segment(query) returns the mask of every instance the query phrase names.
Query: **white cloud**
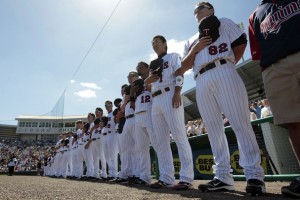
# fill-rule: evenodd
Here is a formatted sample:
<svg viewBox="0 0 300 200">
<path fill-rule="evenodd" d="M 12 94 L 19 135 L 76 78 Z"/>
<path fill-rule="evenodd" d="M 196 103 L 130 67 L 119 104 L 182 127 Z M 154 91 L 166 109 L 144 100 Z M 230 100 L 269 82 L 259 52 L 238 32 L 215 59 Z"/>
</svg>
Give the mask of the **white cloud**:
<svg viewBox="0 0 300 200">
<path fill-rule="evenodd" d="M 102 88 L 96 85 L 98 84 L 94 83 L 80 83 L 81 86 L 93 89 L 101 90 Z"/>
<path fill-rule="evenodd" d="M 75 83 L 75 80 L 70 80 L 71 85 L 73 83 Z"/>
<path fill-rule="evenodd" d="M 81 91 L 74 92 L 74 95 L 84 98 L 95 98 L 96 96 L 96 92 L 94 90 L 86 89 L 85 90 L 81 90 Z"/>
<path fill-rule="evenodd" d="M 187 41 L 178 41 L 174 39 L 170 39 L 172 40 L 167 41 L 168 48 L 168 52 L 174 52 L 178 53 L 182 58 L 183 56 L 184 46 L 186 42 Z"/>
</svg>

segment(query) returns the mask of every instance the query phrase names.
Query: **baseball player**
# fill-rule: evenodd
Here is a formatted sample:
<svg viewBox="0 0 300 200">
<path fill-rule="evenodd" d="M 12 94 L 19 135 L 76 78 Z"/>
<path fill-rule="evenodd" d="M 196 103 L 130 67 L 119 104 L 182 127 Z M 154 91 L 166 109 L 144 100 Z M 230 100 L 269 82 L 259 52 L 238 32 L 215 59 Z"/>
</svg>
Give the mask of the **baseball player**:
<svg viewBox="0 0 300 200">
<path fill-rule="evenodd" d="M 76 151 L 76 155 L 77 161 L 76 166 L 73 166 L 74 168 L 75 177 L 78 179 L 81 179 L 83 175 L 83 162 L 85 159 L 83 136 L 83 129 L 84 125 L 82 121 L 80 120 L 79 119 L 76 123 L 77 131 L 76 130 L 77 140 L 77 144 L 78 146 Z"/>
<path fill-rule="evenodd" d="M 72 136 L 73 139 L 72 140 L 71 147 L 69 147 L 73 150 L 71 150 L 72 154 L 71 152 L 71 158 L 72 172 L 70 176 L 72 176 L 69 178 L 73 179 L 76 179 L 76 169 L 75 169 L 78 165 L 78 151 L 77 153 L 78 147 L 77 135 L 75 132 Z"/>
<path fill-rule="evenodd" d="M 55 152 L 56 152 L 55 156 L 53 160 L 53 168 L 54 172 L 53 176 L 56 177 L 60 177 L 61 173 L 60 172 L 61 167 L 60 169 L 61 157 L 62 157 L 61 148 L 62 139 L 63 135 L 61 134 L 59 139 L 55 146 Z"/>
<path fill-rule="evenodd" d="M 181 61 L 179 55 L 175 53 L 167 53 L 167 44 L 166 39 L 162 36 L 158 35 L 153 38 L 152 44 L 153 49 L 158 56 L 158 60 L 150 62 L 150 76 L 145 81 L 146 85 L 151 86 L 152 98 L 152 121 L 154 129 L 154 138 L 151 142 L 157 154 L 159 165 L 160 176 L 159 181 L 150 185 L 152 188 L 170 187 L 174 187 L 174 189 L 183 190 L 191 189 L 194 177 L 192 151 L 185 132 L 184 115 L 183 106 L 181 102 L 181 94 L 182 80 L 175 79 L 174 73 L 176 69 L 181 68 Z M 180 182 L 175 186 L 174 168 L 171 149 L 170 146 L 170 130 L 178 149 L 179 158 L 181 163 L 180 176 Z M 156 69 L 151 69 L 151 63 L 161 63 L 159 66 L 160 70 Z M 161 70 L 161 74 L 156 72 Z"/>
<path fill-rule="evenodd" d="M 121 170 L 119 176 L 119 180 L 116 181 L 120 183 L 123 183 L 121 182 L 126 183 L 128 178 L 133 176 L 138 177 L 139 175 L 138 168 L 135 162 L 136 162 L 137 156 L 136 146 L 135 131 L 134 133 L 135 125 L 135 121 L 134 108 L 131 107 L 129 99 L 131 85 L 134 81 L 138 79 L 138 73 L 134 71 L 130 71 L 127 77 L 128 79 L 129 86 L 125 88 L 125 94 L 123 98 L 121 109 L 122 110 L 124 110 L 126 119 L 125 124 L 123 128 L 122 134 L 120 134 L 119 142 L 120 148 Z"/>
<path fill-rule="evenodd" d="M 94 179 L 93 173 L 94 173 L 93 163 L 93 159 L 92 150 L 90 147 L 91 141 L 92 143 L 91 136 L 91 127 L 95 126 L 94 125 L 94 122 L 95 116 L 93 113 L 89 113 L 88 115 L 88 119 L 89 123 L 85 124 L 83 130 L 83 137 L 85 158 L 85 162 L 87 170 L 86 173 L 86 179 L 92 180 L 93 179 Z"/>
<path fill-rule="evenodd" d="M 68 149 L 69 143 L 68 134 L 69 133 L 65 132 L 61 135 L 63 135 L 63 139 L 61 143 L 61 160 L 59 164 L 60 174 L 63 178 L 66 178 L 68 174 L 68 160 L 70 156 L 69 155 L 69 147 Z"/>
<path fill-rule="evenodd" d="M 115 123 L 113 113 L 113 105 L 111 101 L 106 101 L 105 103 L 105 107 L 108 113 L 107 117 L 108 121 L 107 125 L 102 129 L 103 141 L 103 148 L 106 161 L 108 165 L 109 171 L 108 180 L 113 180 L 117 178 L 118 176 L 118 134 L 115 129 Z"/>
<path fill-rule="evenodd" d="M 144 62 L 139 62 L 136 68 L 139 76 L 143 79 L 138 79 L 134 81 L 131 88 L 130 99 L 131 104 L 135 107 L 135 133 L 135 137 L 137 142 L 135 143 L 136 149 L 138 153 L 138 157 L 135 161 L 139 163 L 137 163 L 139 174 L 139 178 L 134 182 L 141 185 L 150 185 L 151 181 L 151 168 L 150 149 L 149 150 L 150 143 L 150 137 L 153 137 L 153 128 L 151 115 L 152 103 L 152 96 L 151 92 L 147 90 L 144 84 L 144 80 L 149 76 L 149 65 Z"/>
<path fill-rule="evenodd" d="M 102 126 L 101 128 L 99 124 L 100 123 L 101 119 L 103 116 L 103 109 L 99 107 L 98 106 L 95 110 L 96 118 L 94 122 L 95 125 L 95 123 L 96 119 L 98 124 L 91 129 L 93 129 L 92 138 L 92 145 L 93 152 L 94 172 L 94 177 L 97 177 L 98 179 L 99 167 L 99 158 L 101 162 L 101 168 L 100 177 L 102 180 L 106 180 L 107 176 L 106 167 L 106 161 L 103 148 L 103 140 L 100 138 L 104 137 L 101 135 Z M 99 119 L 99 123 L 98 122 Z"/>
<path fill-rule="evenodd" d="M 101 148 L 100 150 L 101 142 L 100 143 L 101 134 L 101 130 L 99 126 L 100 120 L 100 118 L 96 118 L 94 122 L 94 125 L 91 137 L 91 143 L 89 148 L 90 148 L 92 152 L 93 162 L 93 167 L 94 171 L 93 172 L 93 177 L 98 179 L 99 177 L 99 163 L 101 151 L 100 152 Z"/>
<path fill-rule="evenodd" d="M 70 130 L 67 134 L 67 140 L 69 141 L 67 145 L 66 152 L 65 150 L 66 156 L 66 163 L 68 172 L 67 177 L 67 178 L 71 178 L 71 176 L 73 176 L 72 154 L 73 150 L 72 146 L 73 142 L 73 132 L 71 131 Z"/>
<path fill-rule="evenodd" d="M 199 24 L 199 32 L 188 41 L 185 47 L 184 58 L 182 62 L 182 67 L 175 73 L 177 77 L 182 77 L 184 72 L 193 67 L 196 84 L 196 94 L 197 104 L 202 117 L 205 122 L 214 158 L 215 165 L 213 167 L 213 171 L 215 175 L 214 179 L 206 184 L 200 184 L 199 189 L 203 191 L 230 190 L 234 190 L 234 182 L 231 174 L 230 157 L 227 140 L 224 131 L 223 121 L 221 115 L 222 112 L 226 115 L 236 135 L 239 146 L 240 157 L 239 164 L 243 167 L 247 182 L 246 192 L 253 194 L 261 194 L 265 193 L 264 172 L 261 166 L 260 152 L 250 121 L 247 94 L 244 83 L 238 74 L 235 68 L 235 64 L 239 61 L 243 54 L 247 43 L 246 37 L 242 30 L 231 20 L 226 18 L 219 19 L 214 16 L 214 8 L 209 2 L 201 2 L 196 5 L 194 12 L 195 17 Z"/>
</svg>

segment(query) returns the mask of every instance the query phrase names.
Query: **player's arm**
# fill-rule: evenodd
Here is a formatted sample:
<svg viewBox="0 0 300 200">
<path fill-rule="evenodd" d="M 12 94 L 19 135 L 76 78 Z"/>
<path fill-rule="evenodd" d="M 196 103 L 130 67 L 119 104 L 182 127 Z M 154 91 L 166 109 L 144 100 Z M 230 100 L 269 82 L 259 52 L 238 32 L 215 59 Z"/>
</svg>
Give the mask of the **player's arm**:
<svg viewBox="0 0 300 200">
<path fill-rule="evenodd" d="M 90 145 L 90 143 L 93 141 L 91 139 L 88 141 L 87 142 L 85 145 L 85 149 L 88 149 Z"/>
<path fill-rule="evenodd" d="M 129 100 L 130 96 L 129 98 L 129 95 L 125 95 L 124 93 L 123 97 L 122 104 L 120 108 L 121 108 L 121 112 L 124 113 L 125 113 L 125 109 L 126 105 Z"/>
<path fill-rule="evenodd" d="M 136 85 L 132 85 L 130 92 L 130 107 L 134 109 L 135 109 L 135 103 L 136 97 L 136 93 L 138 90 L 138 86 Z"/>
<path fill-rule="evenodd" d="M 181 91 L 182 87 L 178 86 L 175 86 L 175 91 L 173 96 L 172 101 L 173 108 L 177 108 L 181 106 Z"/>
<path fill-rule="evenodd" d="M 249 23 L 248 30 L 249 34 L 250 50 L 252 58 L 252 60 L 260 60 L 261 55 L 260 50 L 259 43 L 258 43 L 256 38 L 255 36 L 255 32 L 253 24 L 254 19 L 255 15 L 255 11 L 252 15 L 250 15 L 249 19 Z"/>
<path fill-rule="evenodd" d="M 175 73 L 175 76 L 183 75 L 185 72 L 192 68 L 197 53 L 201 51 L 203 49 L 210 44 L 211 44 L 212 40 L 209 36 L 205 36 L 207 37 L 203 37 L 200 39 L 198 41 L 191 49 L 188 53 L 183 59 L 181 68 L 177 69 Z"/>
<path fill-rule="evenodd" d="M 175 89 L 174 94 L 172 98 L 172 104 L 173 108 L 177 108 L 181 106 L 182 102 L 181 101 L 181 91 L 183 84 L 184 80 L 183 75 L 177 75 L 179 76 L 175 76 Z M 180 69 L 181 67 L 181 61 L 179 55 L 177 56 L 173 56 L 175 69 Z"/>
<path fill-rule="evenodd" d="M 244 53 L 247 43 L 247 41 L 246 34 L 242 34 L 240 37 L 233 42 L 231 43 L 231 47 L 234 53 L 235 57 L 235 62 L 238 63 L 238 62 L 242 57 Z"/>
</svg>

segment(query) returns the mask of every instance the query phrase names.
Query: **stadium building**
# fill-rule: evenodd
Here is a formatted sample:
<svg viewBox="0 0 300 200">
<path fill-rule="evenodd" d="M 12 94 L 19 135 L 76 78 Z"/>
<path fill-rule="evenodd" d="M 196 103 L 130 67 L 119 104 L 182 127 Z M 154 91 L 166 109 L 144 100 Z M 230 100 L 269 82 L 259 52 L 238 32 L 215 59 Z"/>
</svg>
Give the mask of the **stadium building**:
<svg viewBox="0 0 300 200">
<path fill-rule="evenodd" d="M 59 135 L 64 131 L 71 131 L 75 132 L 76 130 L 76 121 L 78 120 L 82 120 L 83 122 L 87 122 L 86 115 L 78 115 L 76 116 L 64 116 L 63 118 L 59 118 L 56 116 L 19 116 L 15 119 L 19 122 L 18 123 L 16 127 L 16 135 L 22 140 L 57 140 Z"/>
</svg>

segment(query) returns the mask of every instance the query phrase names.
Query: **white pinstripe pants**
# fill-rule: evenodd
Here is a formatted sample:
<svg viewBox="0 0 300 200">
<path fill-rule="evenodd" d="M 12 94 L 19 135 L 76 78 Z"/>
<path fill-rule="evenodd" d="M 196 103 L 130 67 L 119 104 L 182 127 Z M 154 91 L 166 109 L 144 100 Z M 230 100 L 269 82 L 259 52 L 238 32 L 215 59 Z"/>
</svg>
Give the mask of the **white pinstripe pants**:
<svg viewBox="0 0 300 200">
<path fill-rule="evenodd" d="M 231 174 L 230 157 L 227 139 L 224 133 L 224 127 L 221 112 L 223 112 L 228 119 L 237 138 L 240 155 L 239 165 L 244 168 L 244 172 L 247 179 L 256 179 L 263 180 L 264 176 L 264 172 L 260 164 L 261 161 L 259 148 L 250 122 L 250 112 L 248 106 L 248 99 L 245 85 L 237 72 L 234 65 L 230 63 L 228 63 L 210 70 L 197 77 L 196 82 L 196 92 L 197 104 L 201 115 L 206 126 L 214 158 L 215 164 L 213 167 L 216 178 L 228 184 L 233 185 L 233 179 Z"/>
<path fill-rule="evenodd" d="M 194 180 L 193 162 L 191 149 L 186 133 L 184 121 L 184 112 L 182 104 L 178 109 L 172 108 L 172 99 L 174 92 L 174 87 L 171 87 L 171 91 L 164 93 L 153 98 L 152 111 L 152 120 L 154 129 L 153 146 L 157 154 L 159 164 L 160 176 L 160 180 L 170 184 L 174 184 L 175 179 L 174 175 L 175 171 L 174 172 L 173 158 L 170 146 L 170 131 L 178 148 L 179 159 L 181 163 L 180 176 L 180 181 L 188 182 L 190 183 Z"/>
</svg>

